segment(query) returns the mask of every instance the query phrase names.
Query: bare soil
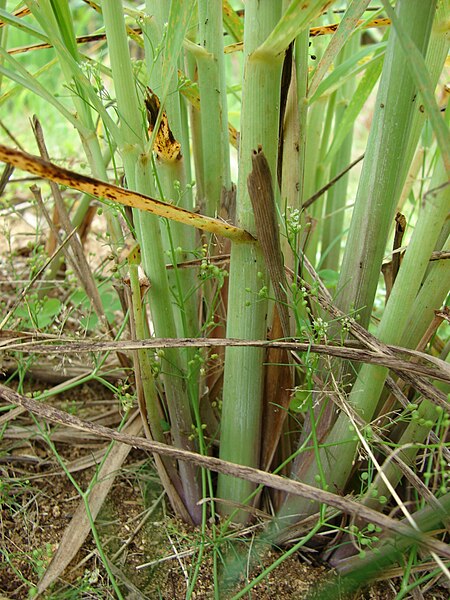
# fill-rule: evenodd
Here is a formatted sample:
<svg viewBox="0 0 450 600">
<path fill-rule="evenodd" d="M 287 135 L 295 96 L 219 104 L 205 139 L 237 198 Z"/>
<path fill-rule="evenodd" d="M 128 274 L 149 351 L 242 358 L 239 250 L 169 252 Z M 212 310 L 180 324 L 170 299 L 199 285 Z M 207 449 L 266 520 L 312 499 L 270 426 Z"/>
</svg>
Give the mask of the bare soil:
<svg viewBox="0 0 450 600">
<path fill-rule="evenodd" d="M 55 552 L 80 499 L 68 478 L 64 475 L 53 453 L 38 436 L 36 425 L 28 414 L 24 413 L 6 425 L 0 445 L 1 502 L 0 525 L 2 560 L 0 567 L 0 593 L 2 598 L 20 599 L 30 597 L 30 590 L 38 581 Z M 115 480 L 112 490 L 97 520 L 98 529 L 104 551 L 110 560 L 126 544 L 125 548 L 113 563 L 113 570 L 126 598 L 160 598 L 167 600 L 185 597 L 188 580 L 198 558 L 200 532 L 189 528 L 166 513 L 164 501 L 160 502 L 145 525 L 133 536 L 147 509 L 153 505 L 162 491 L 152 468 L 152 459 L 140 451 L 132 451 Z M 48 594 L 47 598 L 115 598 L 93 539 L 90 535 L 75 558 Z M 327 574 L 327 567 L 304 564 L 300 555 L 294 555 L 286 560 L 266 578 L 253 588 L 251 597 L 257 600 L 276 598 L 301 598 Z M 99 418 L 99 413 L 105 413 L 104 420 L 120 422 L 121 417 L 116 399 L 100 385 L 85 385 L 80 388 L 61 394 L 55 403 L 66 410 L 71 409 L 84 418 Z M 105 445 L 104 441 L 79 439 L 74 432 L 53 428 L 57 451 L 71 469 L 78 484 L 85 490 L 94 474 L 95 466 L 83 467 L 84 461 L 96 456 Z M 213 557 L 207 543 L 192 597 L 198 599 L 214 598 Z M 363 597 L 385 599 L 394 598 L 394 593 L 387 584 L 372 589 Z M 249 580 L 275 561 L 281 554 L 274 549 L 267 553 L 262 563 L 249 574 Z M 241 581 L 222 596 L 231 598 L 246 582 Z M 145 563 L 154 563 L 149 567 L 136 569 Z M 36 383 L 27 387 L 37 389 Z"/>
<path fill-rule="evenodd" d="M 36 584 L 55 552 L 64 531 L 80 500 L 68 478 L 63 473 L 53 454 L 36 433 L 36 426 L 30 416 L 25 413 L 7 424 L 0 443 L 1 499 L 0 531 L 3 561 L 0 567 L 0 593 L 2 598 L 19 599 L 30 597 L 30 589 Z M 104 551 L 113 564 L 113 570 L 126 599 L 148 598 L 175 599 L 185 597 L 188 582 L 198 559 L 201 535 L 198 530 L 188 528 L 168 514 L 163 499 L 146 523 L 136 532 L 149 507 L 153 506 L 162 491 L 152 468 L 152 459 L 140 451 L 132 451 L 115 480 L 113 488 L 97 520 L 97 525 Z M 75 558 L 46 597 L 54 599 L 65 598 L 116 598 L 94 543 L 90 535 Z M 256 600 L 302 598 L 330 573 L 326 565 L 306 564 L 304 555 L 297 554 L 288 558 L 252 590 L 251 597 Z M 100 385 L 85 385 L 58 397 L 58 406 L 75 411 L 85 418 L 93 418 L 119 422 L 121 417 L 116 399 Z M 94 473 L 95 466 L 82 467 L 84 463 L 106 446 L 102 440 L 81 440 L 72 432 L 54 428 L 55 446 L 81 487 L 85 489 Z M 197 581 L 191 597 L 198 600 L 214 598 L 213 554 L 206 543 Z M 247 582 L 242 580 L 221 593 L 221 598 L 232 598 L 246 583 L 279 558 L 280 553 L 273 548 L 264 557 L 261 563 L 248 574 Z M 395 598 L 395 587 L 391 582 L 381 582 L 361 594 L 360 598 L 387 600 Z M 425 598 L 446 599 L 445 590 L 435 591 Z M 145 568 L 136 568 L 147 563 L 153 563 Z"/>
</svg>

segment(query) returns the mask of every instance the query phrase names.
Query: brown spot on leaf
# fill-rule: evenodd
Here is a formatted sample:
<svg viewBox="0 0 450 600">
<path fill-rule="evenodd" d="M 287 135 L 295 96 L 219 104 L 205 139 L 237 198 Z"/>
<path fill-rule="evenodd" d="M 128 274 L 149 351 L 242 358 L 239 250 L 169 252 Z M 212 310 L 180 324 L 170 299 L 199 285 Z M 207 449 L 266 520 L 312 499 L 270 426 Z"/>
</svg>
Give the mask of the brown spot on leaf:
<svg viewBox="0 0 450 600">
<path fill-rule="evenodd" d="M 173 162 L 181 158 L 181 145 L 174 137 L 169 125 L 167 115 L 163 110 L 158 130 L 156 134 L 154 145 L 154 150 L 159 158 L 168 162 Z M 149 134 L 152 135 L 155 127 L 160 110 L 160 102 L 158 96 L 148 88 L 145 100 L 145 104 L 147 111 L 147 117 L 149 124 Z"/>
</svg>

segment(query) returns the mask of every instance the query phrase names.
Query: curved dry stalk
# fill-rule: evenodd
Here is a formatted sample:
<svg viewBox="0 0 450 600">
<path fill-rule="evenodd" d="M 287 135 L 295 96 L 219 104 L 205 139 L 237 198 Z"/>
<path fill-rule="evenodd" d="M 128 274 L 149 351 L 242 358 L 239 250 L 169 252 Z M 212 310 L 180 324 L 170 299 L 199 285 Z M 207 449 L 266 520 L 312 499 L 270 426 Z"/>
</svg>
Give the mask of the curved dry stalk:
<svg viewBox="0 0 450 600">
<path fill-rule="evenodd" d="M 50 344 L 59 338 L 48 339 L 48 343 L 32 341 L 28 342 L 18 342 L 15 334 L 11 335 L 12 343 L 4 342 L 0 344 L 2 350 L 52 354 L 82 353 L 150 349 L 195 347 L 199 348 L 215 346 L 220 347 L 232 346 L 237 347 L 250 347 L 277 348 L 295 352 L 307 352 L 334 356 L 348 360 L 373 364 L 384 366 L 396 371 L 408 371 L 413 374 L 431 377 L 450 384 L 450 367 L 446 362 L 423 353 L 393 346 L 386 346 L 382 353 L 367 349 L 297 341 L 249 340 L 226 338 L 154 338 L 143 340 L 125 340 L 114 342 L 74 341 L 64 340 L 64 343 Z M 409 355 L 416 361 L 418 357 L 429 362 L 434 366 L 423 365 L 399 357 L 402 353 Z M 8 332 L 4 331 L 2 337 L 7 339 Z"/>
<path fill-rule="evenodd" d="M 247 231 L 213 218 L 200 215 L 178 207 L 127 189 L 92 178 L 61 167 L 55 164 L 21 151 L 0 145 L 0 160 L 28 172 L 78 190 L 101 199 L 103 198 L 127 206 L 149 212 L 158 216 L 189 225 L 208 232 L 231 239 L 236 242 L 254 242 L 255 238 Z"/>
</svg>

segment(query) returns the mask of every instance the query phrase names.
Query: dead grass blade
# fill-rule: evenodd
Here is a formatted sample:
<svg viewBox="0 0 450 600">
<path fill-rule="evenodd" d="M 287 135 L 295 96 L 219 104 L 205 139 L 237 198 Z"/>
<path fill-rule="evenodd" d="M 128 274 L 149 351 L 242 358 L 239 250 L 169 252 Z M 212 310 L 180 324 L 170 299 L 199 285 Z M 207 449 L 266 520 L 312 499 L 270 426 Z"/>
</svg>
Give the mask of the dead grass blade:
<svg viewBox="0 0 450 600">
<path fill-rule="evenodd" d="M 216 219 L 194 213 L 176 206 L 115 185 L 104 182 L 69 170 L 35 156 L 0 144 L 0 160 L 28 172 L 80 191 L 98 198 L 107 200 L 149 212 L 158 216 L 189 225 L 216 235 L 228 238 L 236 242 L 255 242 L 254 238 L 249 232 Z"/>
<path fill-rule="evenodd" d="M 229 346 L 278 348 L 295 352 L 307 352 L 334 356 L 352 361 L 379 365 L 401 373 L 403 379 L 408 373 L 428 377 L 450 383 L 450 365 L 440 359 L 415 351 L 393 346 L 386 346 L 380 351 L 352 347 L 327 344 L 318 344 L 298 341 L 246 340 L 230 338 L 151 338 L 137 341 L 125 340 L 115 342 L 67 341 L 62 342 L 56 338 L 43 342 L 35 341 L 19 342 L 13 337 L 11 343 L 7 343 L 6 338 L 1 344 L 2 350 L 46 354 L 94 353 L 143 349 L 184 348 L 192 347 L 203 348 L 214 346 L 221 347 Z M 431 399 L 448 410 L 448 405 L 443 394 L 438 394 L 434 400 L 435 393 Z M 415 362 L 418 357 L 431 366 Z M 405 360 L 402 355 L 412 357 L 414 361 Z"/>
<path fill-rule="evenodd" d="M 316 192 L 302 204 L 302 208 L 305 209 L 309 207 L 324 194 L 347 173 L 364 158 L 365 154 L 363 154 L 353 161 L 344 169 L 333 178 L 326 184 Z"/>
<path fill-rule="evenodd" d="M 287 283 L 283 257 L 281 249 L 279 230 L 270 168 L 261 146 L 252 154 L 252 170 L 248 177 L 247 186 L 253 209 L 257 236 L 261 246 L 264 258 L 276 299 L 274 322 L 271 333 L 272 338 L 281 337 L 290 338 L 290 328 L 288 303 L 286 291 Z M 265 467 L 269 466 L 277 447 L 290 398 L 290 391 L 293 386 L 293 373 L 288 364 L 293 362 L 286 349 L 272 347 L 268 353 L 265 377 L 262 462 Z M 276 404 L 272 401 L 277 398 Z"/>
<path fill-rule="evenodd" d="M 0 178 L 0 196 L 2 196 L 7 185 L 14 171 L 14 167 L 11 165 L 7 164 L 4 169 L 2 174 Z"/>
<path fill-rule="evenodd" d="M 113 339 L 115 338 L 115 332 L 107 319 L 96 282 L 85 256 L 84 252 L 80 239 L 76 235 L 70 238 L 70 247 L 74 256 L 72 257 L 65 246 L 62 247 L 67 260 L 69 260 L 73 269 L 76 274 L 80 284 L 85 291 L 87 296 L 91 301 L 95 311 L 100 321 Z M 68 238 L 72 230 L 72 225 L 63 200 L 61 192 L 58 186 L 55 182 L 49 181 L 55 204 L 55 209 Z M 49 161 L 49 155 L 45 142 L 42 127 L 36 115 L 34 115 L 32 125 L 34 133 L 41 157 L 45 160 Z M 56 240 L 60 241 L 59 233 L 43 202 L 39 188 L 32 186 L 31 190 Z M 124 368 L 129 368 L 130 364 L 126 357 L 119 352 L 117 355 L 119 361 Z"/>
<path fill-rule="evenodd" d="M 279 233 L 270 168 L 261 146 L 253 151 L 252 158 L 252 170 L 248 177 L 247 184 L 248 190 L 254 213 L 257 236 L 261 246 L 264 258 L 274 291 L 284 336 L 286 338 L 290 337 L 289 315 L 286 291 L 287 284 Z"/>
<path fill-rule="evenodd" d="M 63 572 L 70 563 L 83 544 L 90 531 L 90 526 L 83 499 L 81 500 L 72 518 L 63 535 L 56 552 L 38 585 L 38 593 L 42 594 Z M 93 489 L 89 497 L 89 504 L 91 513 L 94 520 L 98 514 L 114 482 L 115 476 L 131 450 L 131 446 L 123 444 L 115 444 L 108 455 L 98 473 L 98 483 Z M 143 427 L 137 412 L 125 426 L 123 431 L 131 436 L 138 435 Z"/>
<path fill-rule="evenodd" d="M 336 23 L 328 25 L 309 28 L 309 37 L 315 37 L 334 34 L 338 28 L 340 23 Z M 364 26 L 364 29 L 379 27 L 391 26 L 391 20 L 387 18 L 379 18 L 371 21 Z M 224 53 L 228 54 L 243 50 L 243 42 L 238 42 L 228 45 L 224 49 Z M 357 26 L 363 25 L 363 21 L 358 21 Z"/>
<path fill-rule="evenodd" d="M 307 257 L 303 254 L 302 259 L 303 265 L 317 285 L 317 290 L 314 294 L 310 285 L 305 281 L 298 277 L 299 283 L 306 288 L 311 298 L 316 300 L 321 307 L 331 316 L 337 320 L 346 319 L 351 334 L 363 344 L 367 348 L 373 351 L 380 356 L 384 355 L 385 358 L 394 356 L 392 349 L 378 339 L 356 322 L 355 318 L 350 318 L 341 311 L 334 305 L 330 294 Z M 440 406 L 445 410 L 448 410 L 448 402 L 445 394 L 419 376 L 414 376 L 410 374 L 414 371 L 408 368 L 405 372 L 402 368 L 393 368 L 401 375 L 402 379 L 411 385 L 424 396 L 432 402 Z M 448 365 L 442 368 L 447 372 L 448 370 Z M 291 272 L 293 279 L 295 275 Z"/>
<path fill-rule="evenodd" d="M 342 497 L 327 491 L 319 489 L 301 482 L 288 479 L 250 467 L 233 463 L 217 458 L 196 453 L 113 430 L 78 418 L 54 407 L 23 396 L 0 384 L 0 398 L 11 404 L 22 406 L 39 417 L 49 421 L 58 423 L 91 433 L 138 448 L 162 455 L 169 456 L 177 460 L 189 461 L 203 468 L 228 475 L 245 479 L 258 485 L 262 485 L 288 493 L 302 496 L 317 502 L 324 503 L 356 518 L 378 525 L 387 531 L 396 533 L 408 538 L 432 551 L 441 555 L 446 558 L 450 558 L 450 549 L 448 545 L 396 521 L 347 497 Z"/>
<path fill-rule="evenodd" d="M 290 357 L 287 350 L 272 347 L 267 350 L 265 375 L 262 432 L 262 440 L 261 463 L 264 470 L 268 470 L 271 464 L 278 445 L 283 427 L 288 411 L 293 385 L 292 371 L 289 362 Z M 274 311 L 274 316 L 272 328 L 270 332 L 270 339 L 280 338 L 283 334 L 280 320 L 276 304 Z"/>
</svg>

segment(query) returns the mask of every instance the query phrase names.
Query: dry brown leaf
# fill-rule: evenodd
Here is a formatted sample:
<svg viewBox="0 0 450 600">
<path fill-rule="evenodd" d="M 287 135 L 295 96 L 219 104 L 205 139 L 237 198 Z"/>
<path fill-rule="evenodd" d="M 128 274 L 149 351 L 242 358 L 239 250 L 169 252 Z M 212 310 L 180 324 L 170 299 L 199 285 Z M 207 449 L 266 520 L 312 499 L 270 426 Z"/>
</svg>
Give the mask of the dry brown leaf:
<svg viewBox="0 0 450 600">
<path fill-rule="evenodd" d="M 216 219 L 194 213 L 174 205 L 157 200 L 139 193 L 80 174 L 61 167 L 37 157 L 0 144 L 0 160 L 28 172 L 78 190 L 101 199 L 105 199 L 152 213 L 158 216 L 186 224 L 211 233 L 231 239 L 236 242 L 255 242 L 254 238 L 249 232 Z"/>
</svg>

